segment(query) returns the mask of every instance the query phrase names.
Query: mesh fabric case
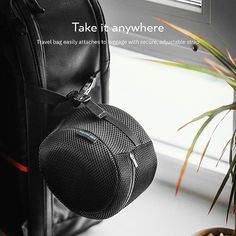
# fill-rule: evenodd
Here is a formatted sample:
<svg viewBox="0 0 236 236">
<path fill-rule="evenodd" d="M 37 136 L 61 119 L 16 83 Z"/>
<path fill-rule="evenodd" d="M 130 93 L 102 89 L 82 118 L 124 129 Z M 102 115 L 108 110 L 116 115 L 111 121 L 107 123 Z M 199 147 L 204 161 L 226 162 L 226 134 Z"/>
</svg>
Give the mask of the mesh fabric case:
<svg viewBox="0 0 236 236">
<path fill-rule="evenodd" d="M 134 144 L 130 138 L 115 125 L 104 119 L 99 119 L 86 107 L 78 108 L 63 121 L 56 130 L 49 135 L 41 144 L 39 153 L 41 169 L 49 187 L 59 200 L 74 212 L 86 217 L 96 219 L 106 219 L 116 214 L 134 200 L 149 186 L 153 179 L 156 171 L 157 161 L 152 142 L 140 124 L 133 118 L 125 112 L 115 107 L 100 104 L 99 106 L 130 129 L 140 142 L 138 146 Z"/>
</svg>

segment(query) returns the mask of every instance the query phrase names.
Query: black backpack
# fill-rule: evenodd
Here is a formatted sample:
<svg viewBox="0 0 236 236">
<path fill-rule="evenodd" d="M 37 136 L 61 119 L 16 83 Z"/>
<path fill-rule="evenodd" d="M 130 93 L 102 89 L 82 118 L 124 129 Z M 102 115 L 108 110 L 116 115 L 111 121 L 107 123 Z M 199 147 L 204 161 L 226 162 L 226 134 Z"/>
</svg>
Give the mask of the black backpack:
<svg viewBox="0 0 236 236">
<path fill-rule="evenodd" d="M 48 189 L 39 170 L 38 148 L 43 139 L 55 128 L 60 121 L 61 117 L 56 118 L 51 115 L 54 105 L 48 105 L 31 101 L 27 96 L 30 86 L 44 88 L 66 95 L 72 90 L 80 90 L 91 76 L 99 71 L 95 86 L 90 94 L 95 102 L 104 103 L 108 102 L 109 52 L 106 33 L 100 31 L 100 25 L 105 24 L 103 13 L 97 0 L 0 0 L 0 27 L 1 31 L 0 46 L 1 90 L 0 96 L 2 121 L 0 125 L 0 184 L 1 188 L 0 199 L 0 233 L 9 236 L 15 235 L 44 236 L 65 236 L 76 235 L 100 221 L 83 218 L 69 211 L 62 203 L 58 201 Z M 98 26 L 98 30 L 94 32 L 75 32 L 73 22 L 75 21 L 85 24 Z M 96 44 L 87 44 L 83 42 L 79 44 L 80 40 L 85 40 L 93 42 L 104 42 Z M 77 46 L 73 45 L 74 41 L 78 42 Z"/>
</svg>

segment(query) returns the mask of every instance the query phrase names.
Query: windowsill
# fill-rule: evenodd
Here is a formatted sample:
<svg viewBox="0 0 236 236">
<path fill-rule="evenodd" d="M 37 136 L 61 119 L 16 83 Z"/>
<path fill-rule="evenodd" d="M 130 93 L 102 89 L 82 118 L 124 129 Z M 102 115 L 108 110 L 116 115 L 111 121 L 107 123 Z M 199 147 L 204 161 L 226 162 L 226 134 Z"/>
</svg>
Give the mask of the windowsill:
<svg viewBox="0 0 236 236">
<path fill-rule="evenodd" d="M 233 227 L 233 219 L 230 219 L 228 225 L 225 224 L 225 206 L 221 205 L 216 206 L 209 216 L 208 212 L 211 201 L 195 194 L 183 192 L 176 197 L 175 198 L 174 190 L 171 186 L 155 180 L 148 190 L 126 208 L 115 216 L 92 228 L 80 236 L 145 236 L 143 235 L 152 236 L 190 236 L 194 233 L 202 229 L 219 226 L 226 227 Z"/>
<path fill-rule="evenodd" d="M 190 192 L 210 200 L 214 200 L 213 199 L 224 177 L 228 167 L 227 163 L 221 162 L 216 169 L 216 160 L 212 159 L 209 157 L 205 157 L 199 171 L 197 172 L 199 162 L 200 158 L 200 154 L 196 153 L 193 153 L 189 161 L 185 175 L 182 183 L 180 192 Z M 159 161 L 158 170 L 156 176 L 156 180 L 160 181 L 173 187 L 173 189 L 175 188 L 184 159 L 185 155 L 186 155 L 186 151 L 170 145 L 163 143 L 160 141 L 154 141 L 154 146 L 157 153 L 158 161 Z M 227 204 L 230 192 L 231 186 L 229 182 L 226 186 L 219 199 L 219 202 L 225 205 Z M 183 159 L 177 158 L 175 156 L 183 157 Z"/>
</svg>

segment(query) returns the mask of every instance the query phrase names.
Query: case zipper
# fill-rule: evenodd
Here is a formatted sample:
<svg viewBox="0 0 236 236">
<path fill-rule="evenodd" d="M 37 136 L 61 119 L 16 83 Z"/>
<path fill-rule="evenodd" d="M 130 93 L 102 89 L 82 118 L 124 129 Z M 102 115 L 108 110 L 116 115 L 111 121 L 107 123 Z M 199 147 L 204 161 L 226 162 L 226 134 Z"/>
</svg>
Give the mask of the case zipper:
<svg viewBox="0 0 236 236">
<path fill-rule="evenodd" d="M 131 152 L 129 155 L 130 163 L 131 163 L 132 173 L 132 178 L 131 183 L 127 197 L 127 198 L 123 207 L 125 207 L 129 201 L 132 195 L 134 189 L 135 183 L 136 172 L 136 168 L 138 168 L 138 164 L 136 159 L 135 158 L 134 153 Z"/>
<path fill-rule="evenodd" d="M 125 207 L 129 201 L 132 195 L 134 188 L 135 184 L 136 170 L 138 168 L 138 164 L 134 154 L 135 153 L 131 152 L 129 154 L 129 158 L 131 166 L 132 171 L 131 178 L 131 182 L 130 186 L 125 203 L 124 203 L 123 207 Z M 110 153 L 110 151 L 109 149 L 103 140 L 101 140 L 97 135 L 96 137 L 93 133 L 93 136 L 97 138 L 100 142 L 104 144 L 104 145 Z M 114 162 L 116 162 L 115 158 L 112 158 Z M 77 131 L 81 130 L 76 128 L 75 130 Z M 114 156 L 112 155 L 111 155 L 112 157 Z"/>
<path fill-rule="evenodd" d="M 134 154 L 131 152 L 129 156 L 135 167 L 136 169 L 138 166 L 138 164 L 136 159 L 135 158 Z"/>
</svg>

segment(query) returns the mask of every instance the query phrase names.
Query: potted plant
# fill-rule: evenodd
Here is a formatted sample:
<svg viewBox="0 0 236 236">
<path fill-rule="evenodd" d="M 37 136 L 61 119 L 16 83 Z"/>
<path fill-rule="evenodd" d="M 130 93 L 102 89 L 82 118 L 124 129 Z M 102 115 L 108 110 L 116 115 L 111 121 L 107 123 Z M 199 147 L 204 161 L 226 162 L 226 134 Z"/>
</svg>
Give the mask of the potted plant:
<svg viewBox="0 0 236 236">
<path fill-rule="evenodd" d="M 217 61 L 214 61 L 209 59 L 205 59 L 207 63 L 211 66 L 212 70 L 205 68 L 187 64 L 179 63 L 171 61 L 157 61 L 160 63 L 179 67 L 198 71 L 207 73 L 215 76 L 224 80 L 236 92 L 236 63 L 231 56 L 227 49 L 227 55 L 218 49 L 212 44 L 197 35 L 171 23 L 164 20 L 156 17 L 156 19 L 160 21 L 166 25 L 180 32 L 194 40 L 214 56 Z M 236 110 L 236 101 L 231 104 L 225 105 L 212 110 L 208 111 L 201 115 L 195 118 L 179 129 L 181 129 L 194 122 L 205 118 L 206 119 L 203 123 L 200 128 L 197 132 L 187 152 L 187 154 L 180 173 L 178 181 L 176 187 L 176 193 L 178 193 L 189 159 L 192 153 L 196 143 L 203 131 L 212 121 L 217 115 L 223 112 L 227 112 L 224 116 L 216 126 L 202 153 L 199 165 L 199 168 L 203 159 L 211 142 L 213 134 L 224 118 L 230 111 Z M 233 132 L 232 136 L 225 146 L 219 159 L 221 159 L 226 150 L 228 146 L 230 146 L 229 163 L 229 168 L 215 196 L 211 206 L 209 211 L 211 211 L 219 197 L 227 182 L 230 178 L 232 183 L 231 192 L 229 198 L 226 217 L 226 221 L 228 219 L 229 213 L 232 205 L 236 206 L 236 154 L 234 154 L 233 150 L 235 146 L 236 132 L 236 128 Z M 193 236 L 236 236 L 236 225 L 235 229 L 217 228 L 204 230 L 197 233 Z M 235 218 L 236 220 L 236 215 L 234 211 Z"/>
</svg>

